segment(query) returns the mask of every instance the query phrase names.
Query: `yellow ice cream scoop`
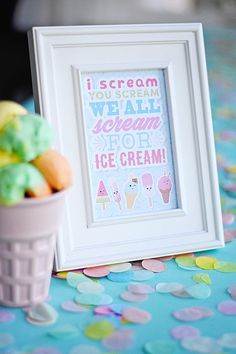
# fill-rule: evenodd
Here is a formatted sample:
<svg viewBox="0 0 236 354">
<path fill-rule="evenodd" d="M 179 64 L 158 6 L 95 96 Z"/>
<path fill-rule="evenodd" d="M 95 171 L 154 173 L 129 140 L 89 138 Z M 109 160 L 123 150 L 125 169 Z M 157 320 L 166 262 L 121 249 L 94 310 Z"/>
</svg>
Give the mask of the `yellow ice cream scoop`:
<svg viewBox="0 0 236 354">
<path fill-rule="evenodd" d="M 5 151 L 4 150 L 0 150 L 0 167 L 1 167 L 11 164 L 20 162 L 20 159 L 16 154 L 12 154 Z"/>
<path fill-rule="evenodd" d="M 12 101 L 6 101 L 0 101 L 0 131 L 3 127 L 3 126 L 17 116 L 22 115 L 24 115 L 28 112 L 27 111 L 24 107 L 17 103 Z"/>
</svg>

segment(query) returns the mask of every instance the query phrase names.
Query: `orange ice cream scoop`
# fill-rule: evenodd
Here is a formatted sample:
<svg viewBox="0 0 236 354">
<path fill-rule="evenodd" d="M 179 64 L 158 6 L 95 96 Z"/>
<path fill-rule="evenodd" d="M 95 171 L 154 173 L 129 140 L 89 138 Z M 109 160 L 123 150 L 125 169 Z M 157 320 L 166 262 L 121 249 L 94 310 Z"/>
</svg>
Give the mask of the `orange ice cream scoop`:
<svg viewBox="0 0 236 354">
<path fill-rule="evenodd" d="M 70 166 L 66 158 L 56 151 L 51 149 L 45 153 L 39 156 L 30 163 L 34 164 L 43 175 L 53 190 L 59 191 L 65 189 L 71 185 L 72 181 L 72 175 Z"/>
<path fill-rule="evenodd" d="M 26 195 L 33 198 L 41 198 L 46 197 L 52 194 L 52 190 L 48 183 L 45 180 L 45 183 L 40 184 L 42 185 L 32 187 L 26 191 Z"/>
</svg>

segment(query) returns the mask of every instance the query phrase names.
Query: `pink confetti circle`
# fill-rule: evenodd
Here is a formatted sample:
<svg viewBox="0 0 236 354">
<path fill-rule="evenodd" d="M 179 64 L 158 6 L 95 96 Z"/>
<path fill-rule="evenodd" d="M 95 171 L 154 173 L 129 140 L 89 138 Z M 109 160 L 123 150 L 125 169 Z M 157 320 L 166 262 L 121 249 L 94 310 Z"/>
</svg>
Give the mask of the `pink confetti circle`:
<svg viewBox="0 0 236 354">
<path fill-rule="evenodd" d="M 177 320 L 186 321 L 193 321 L 198 320 L 203 318 L 212 316 L 213 314 L 213 313 L 210 309 L 202 307 L 189 307 L 191 308 L 186 308 L 178 310 L 173 313 L 173 315 Z"/>
<path fill-rule="evenodd" d="M 113 312 L 109 307 L 105 305 L 103 305 L 95 307 L 94 312 L 97 315 L 106 315 L 113 314 Z"/>
<path fill-rule="evenodd" d="M 224 230 L 224 239 L 226 243 L 229 242 L 233 241 L 233 240 L 235 237 L 235 232 L 231 232 L 233 231 L 229 229 L 225 229 L 227 230 Z"/>
<path fill-rule="evenodd" d="M 164 263 L 156 259 L 147 259 L 142 261 L 142 265 L 144 269 L 157 273 L 165 271 L 166 267 Z"/>
<path fill-rule="evenodd" d="M 196 327 L 190 326 L 179 326 L 172 328 L 171 332 L 170 332 L 172 337 L 178 340 L 181 340 L 185 338 L 191 337 L 195 337 L 200 335 L 200 331 Z"/>
<path fill-rule="evenodd" d="M 180 289 L 182 290 L 179 290 L 171 292 L 171 294 L 179 298 L 191 298 L 191 294 L 190 296 L 185 289 Z"/>
<path fill-rule="evenodd" d="M 0 310 L 0 323 L 4 322 L 8 322 L 14 320 L 15 318 L 14 312 L 13 314 L 12 312 L 5 310 Z"/>
<path fill-rule="evenodd" d="M 133 344 L 134 338 L 134 333 L 132 330 L 128 329 L 122 329 L 114 332 L 109 336 L 103 339 L 102 343 L 106 349 L 113 350 L 126 350 L 130 348 Z"/>
<path fill-rule="evenodd" d="M 156 291 L 162 293 L 171 293 L 177 291 L 183 290 L 184 289 L 184 285 L 180 283 L 170 282 L 158 282 L 156 286 Z"/>
<path fill-rule="evenodd" d="M 122 315 L 127 321 L 134 323 L 140 324 L 144 324 L 150 321 L 151 319 L 151 314 L 148 312 L 144 310 L 138 308 L 132 307 L 128 307 L 123 310 Z"/>
<path fill-rule="evenodd" d="M 224 225 L 230 225 L 234 222 L 235 218 L 235 216 L 233 214 L 229 213 L 224 213 L 223 216 L 223 221 Z"/>
<path fill-rule="evenodd" d="M 136 294 L 149 294 L 155 292 L 155 289 L 151 286 L 149 284 L 133 282 L 128 284 L 128 290 L 133 293 Z"/>
<path fill-rule="evenodd" d="M 233 286 L 230 286 L 227 290 L 229 294 L 230 294 L 232 298 L 236 300 L 236 285 L 231 285 Z"/>
<path fill-rule="evenodd" d="M 142 302 L 146 300 L 147 300 L 148 296 L 147 294 L 138 294 L 128 291 L 124 292 L 120 295 L 120 296 L 123 300 L 131 302 Z"/>
<path fill-rule="evenodd" d="M 96 267 L 93 267 L 84 269 L 83 272 L 86 275 L 90 277 L 93 277 L 98 278 L 107 276 L 110 272 L 109 269 L 104 266 L 100 266 Z"/>
<path fill-rule="evenodd" d="M 236 301 L 230 300 L 222 302 L 219 304 L 218 303 L 218 307 L 217 307 L 220 312 L 226 315 L 236 315 Z"/>
<path fill-rule="evenodd" d="M 228 184 L 224 184 L 223 189 L 224 187 L 224 190 L 232 193 L 236 192 L 236 183 L 226 183 Z"/>
<path fill-rule="evenodd" d="M 220 135 L 221 139 L 227 141 L 232 141 L 230 140 L 235 139 L 235 132 L 230 130 L 225 130 L 221 132 Z"/>
<path fill-rule="evenodd" d="M 165 262 L 170 260 L 174 258 L 174 256 L 162 256 L 164 257 L 160 257 L 156 258 L 157 260 Z"/>
</svg>

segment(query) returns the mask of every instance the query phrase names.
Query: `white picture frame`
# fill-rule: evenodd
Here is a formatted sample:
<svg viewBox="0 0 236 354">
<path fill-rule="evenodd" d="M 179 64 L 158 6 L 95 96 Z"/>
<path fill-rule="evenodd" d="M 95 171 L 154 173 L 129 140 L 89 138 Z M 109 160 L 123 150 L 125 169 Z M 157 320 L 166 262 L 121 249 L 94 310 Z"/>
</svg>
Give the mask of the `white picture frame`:
<svg viewBox="0 0 236 354">
<path fill-rule="evenodd" d="M 202 27 L 200 23 L 180 24 L 119 25 L 102 26 L 35 27 L 29 33 L 29 43 L 36 110 L 51 123 L 55 131 L 55 147 L 70 160 L 73 171 L 73 185 L 67 194 L 65 219 L 58 235 L 54 267 L 58 271 L 198 251 L 223 247 L 224 242 L 214 142 Z M 167 163 L 163 155 L 168 154 Z M 128 184 L 123 183 L 126 176 Z M 109 180 L 110 175 L 116 179 Z"/>
</svg>

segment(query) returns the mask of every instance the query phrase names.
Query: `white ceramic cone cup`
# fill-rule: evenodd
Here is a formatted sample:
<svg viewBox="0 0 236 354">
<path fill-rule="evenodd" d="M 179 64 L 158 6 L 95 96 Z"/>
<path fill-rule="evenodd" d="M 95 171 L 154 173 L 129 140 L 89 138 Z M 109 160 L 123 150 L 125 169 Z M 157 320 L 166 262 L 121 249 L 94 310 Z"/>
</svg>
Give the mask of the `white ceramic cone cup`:
<svg viewBox="0 0 236 354">
<path fill-rule="evenodd" d="M 48 294 L 51 276 L 53 261 L 56 235 L 63 216 L 65 190 L 54 194 L 49 197 L 40 199 L 26 198 L 19 204 L 10 207 L 0 206 L 0 304 L 2 305 L 19 307 L 24 306 L 30 306 L 45 300 Z"/>
</svg>

